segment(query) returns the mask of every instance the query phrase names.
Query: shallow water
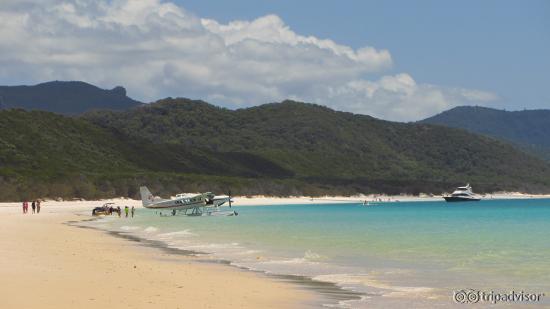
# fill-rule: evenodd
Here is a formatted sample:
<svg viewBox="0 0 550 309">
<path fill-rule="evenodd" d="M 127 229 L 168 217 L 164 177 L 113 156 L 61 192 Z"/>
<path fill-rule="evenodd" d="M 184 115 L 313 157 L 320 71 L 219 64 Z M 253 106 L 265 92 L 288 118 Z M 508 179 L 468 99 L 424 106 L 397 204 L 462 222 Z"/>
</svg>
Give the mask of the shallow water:
<svg viewBox="0 0 550 309">
<path fill-rule="evenodd" d="M 208 253 L 204 258 L 229 260 L 233 265 L 274 274 L 307 276 L 316 280 L 335 283 L 345 289 L 356 291 L 364 295 L 361 300 L 340 301 L 330 305 L 377 308 L 392 307 L 416 308 L 447 307 L 451 305 L 464 306 L 453 301 L 453 291 L 465 289 L 504 292 L 517 291 L 544 293 L 549 296 L 541 299 L 543 304 L 550 305 L 550 199 L 538 200 L 490 200 L 473 203 L 418 202 L 395 202 L 366 207 L 360 204 L 255 206 L 233 207 L 240 215 L 232 217 L 161 217 L 152 210 L 139 209 L 133 219 L 110 217 L 89 224 L 105 229 L 163 242 L 169 247 Z"/>
</svg>

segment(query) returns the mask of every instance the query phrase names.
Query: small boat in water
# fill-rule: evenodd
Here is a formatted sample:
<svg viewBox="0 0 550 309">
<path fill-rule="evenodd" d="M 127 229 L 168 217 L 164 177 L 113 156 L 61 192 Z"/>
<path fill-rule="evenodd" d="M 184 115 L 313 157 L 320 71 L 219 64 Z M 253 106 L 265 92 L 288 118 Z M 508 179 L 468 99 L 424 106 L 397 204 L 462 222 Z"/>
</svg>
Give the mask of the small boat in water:
<svg viewBox="0 0 550 309">
<path fill-rule="evenodd" d="M 468 184 L 465 186 L 456 188 L 456 190 L 450 195 L 444 196 L 444 199 L 448 202 L 456 202 L 475 201 L 479 201 L 481 200 L 477 195 L 472 192 L 472 187 Z"/>
</svg>

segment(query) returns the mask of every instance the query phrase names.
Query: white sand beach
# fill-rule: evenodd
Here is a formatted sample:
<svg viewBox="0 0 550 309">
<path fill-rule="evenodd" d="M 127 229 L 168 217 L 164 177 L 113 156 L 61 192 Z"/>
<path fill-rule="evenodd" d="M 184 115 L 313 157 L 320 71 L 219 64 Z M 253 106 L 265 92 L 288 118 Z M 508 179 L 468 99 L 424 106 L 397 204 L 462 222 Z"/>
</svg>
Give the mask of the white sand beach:
<svg viewBox="0 0 550 309">
<path fill-rule="evenodd" d="M 154 248 L 148 248 L 129 241 L 111 236 L 104 232 L 67 225 L 66 221 L 89 219 L 76 213 L 87 211 L 102 202 L 43 202 L 40 214 L 30 214 L 23 215 L 19 203 L 0 203 L 0 285 L 2 289 L 0 300 L 0 308 L 203 308 L 288 308 L 303 307 L 314 299 L 313 292 L 306 291 L 288 283 L 280 282 L 252 272 L 247 272 L 222 265 L 194 263 L 193 258 L 166 253 Z M 125 200 L 126 204 L 138 202 Z"/>
<path fill-rule="evenodd" d="M 350 203 L 361 203 L 365 201 L 370 202 L 389 202 L 442 201 L 444 196 L 438 195 L 434 195 L 420 194 L 419 196 L 407 195 L 372 195 L 342 196 L 305 197 L 307 196 L 287 197 L 253 196 L 249 197 L 243 196 L 237 196 L 233 198 L 234 204 L 239 206 L 258 205 L 278 205 L 301 204 L 327 204 Z M 544 195 L 536 195 L 517 192 L 497 192 L 492 194 L 480 195 L 484 199 L 522 199 L 545 198 L 550 198 L 550 194 Z"/>
</svg>

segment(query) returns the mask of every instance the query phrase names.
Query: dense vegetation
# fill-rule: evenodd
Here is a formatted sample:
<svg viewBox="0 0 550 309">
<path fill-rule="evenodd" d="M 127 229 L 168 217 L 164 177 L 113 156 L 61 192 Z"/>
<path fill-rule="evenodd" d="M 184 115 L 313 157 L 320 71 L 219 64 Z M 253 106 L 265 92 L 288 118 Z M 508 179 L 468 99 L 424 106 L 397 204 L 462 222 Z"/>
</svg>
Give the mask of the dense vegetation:
<svg viewBox="0 0 550 309">
<path fill-rule="evenodd" d="M 438 192 L 449 189 L 448 185 L 469 181 L 477 184 L 477 189 L 488 190 L 507 189 L 544 190 L 549 182 L 548 167 L 545 163 L 526 155 L 506 144 L 491 138 L 470 134 L 464 131 L 422 124 L 406 124 L 383 121 L 367 116 L 339 112 L 320 106 L 288 101 L 233 111 L 213 106 L 204 102 L 184 99 L 166 99 L 153 104 L 123 112 L 99 112 L 86 115 L 86 119 L 104 128 L 115 129 L 128 136 L 177 145 L 183 145 L 191 149 L 207 149 L 214 152 L 247 152 L 263 158 L 294 174 L 295 179 L 331 186 L 338 184 L 357 191 L 424 191 Z"/>
<path fill-rule="evenodd" d="M 488 135 L 497 138 L 514 143 L 523 149 L 538 155 L 543 158 L 550 160 L 550 110 L 539 110 L 507 111 L 494 109 L 490 108 L 469 106 L 462 106 L 450 110 L 424 120 L 421 122 L 426 123 L 437 124 L 446 126 L 465 129 L 471 132 Z"/>
<path fill-rule="evenodd" d="M 234 194 L 307 195 L 369 193 L 441 193 L 466 182 L 472 183 L 477 191 L 518 190 L 537 192 L 550 192 L 550 167 L 545 163 L 493 138 L 471 134 L 461 130 L 423 124 L 407 124 L 382 121 L 371 117 L 338 112 L 316 105 L 288 101 L 233 111 L 213 106 L 204 102 L 184 99 L 165 99 L 153 104 L 140 106 L 123 112 L 95 111 L 78 118 L 37 111 L 11 110 L 0 111 L 0 200 L 16 200 L 35 197 L 90 198 L 121 196 L 137 197 L 139 185 L 146 184 L 154 191 L 164 195 L 185 191 L 211 191 L 222 193 L 231 189 Z"/>
<path fill-rule="evenodd" d="M 133 107 L 143 104 L 126 96 L 126 90 L 122 87 L 116 87 L 111 90 L 105 90 L 83 82 L 73 81 L 74 82 L 53 81 L 32 86 L 0 86 L 0 109 L 17 108 L 23 108 L 29 110 L 40 110 L 73 115 L 96 109 L 124 110 Z"/>
<path fill-rule="evenodd" d="M 233 152 L 229 153 L 212 152 L 206 149 L 198 149 L 191 151 L 184 146 L 171 144 L 155 143 L 137 138 L 129 138 L 113 130 L 106 130 L 81 119 L 67 117 L 47 112 L 16 110 L 0 111 L 0 200 L 13 200 L 41 196 L 69 198 L 74 197 L 93 198 L 109 196 L 126 196 L 137 197 L 137 190 L 140 184 L 148 184 L 152 188 L 166 193 L 181 189 L 196 191 L 215 189 L 219 192 L 226 192 L 231 184 L 240 189 L 247 195 L 246 187 L 252 178 L 287 176 L 291 173 L 262 158 L 246 153 Z M 254 185 L 260 189 L 264 182 L 259 181 Z"/>
</svg>

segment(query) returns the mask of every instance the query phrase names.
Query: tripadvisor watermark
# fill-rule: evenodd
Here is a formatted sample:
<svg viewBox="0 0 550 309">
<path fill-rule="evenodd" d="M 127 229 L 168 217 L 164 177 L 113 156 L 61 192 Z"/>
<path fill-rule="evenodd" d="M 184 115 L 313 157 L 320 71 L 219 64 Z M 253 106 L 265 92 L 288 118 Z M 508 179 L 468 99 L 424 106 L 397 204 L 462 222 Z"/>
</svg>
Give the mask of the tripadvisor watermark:
<svg viewBox="0 0 550 309">
<path fill-rule="evenodd" d="M 494 304 L 501 303 L 510 303 L 515 302 L 532 303 L 541 302 L 546 293 L 530 293 L 523 291 L 511 291 L 503 293 L 492 291 L 485 291 L 470 289 L 464 289 L 462 290 L 454 291 L 453 296 L 454 301 L 458 303 L 469 304 L 482 303 L 490 303 Z"/>
</svg>

